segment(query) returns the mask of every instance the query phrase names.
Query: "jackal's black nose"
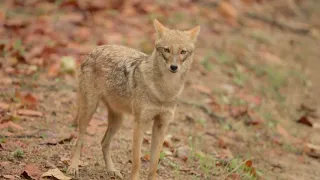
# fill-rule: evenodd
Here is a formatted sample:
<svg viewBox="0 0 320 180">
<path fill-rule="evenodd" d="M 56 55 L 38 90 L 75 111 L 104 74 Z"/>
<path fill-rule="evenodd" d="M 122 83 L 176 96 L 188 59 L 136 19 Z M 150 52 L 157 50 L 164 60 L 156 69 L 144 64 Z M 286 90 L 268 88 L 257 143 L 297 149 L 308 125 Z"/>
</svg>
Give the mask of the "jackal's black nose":
<svg viewBox="0 0 320 180">
<path fill-rule="evenodd" d="M 172 71 L 174 72 L 177 71 L 178 67 L 177 65 L 170 65 L 171 72 Z"/>
</svg>

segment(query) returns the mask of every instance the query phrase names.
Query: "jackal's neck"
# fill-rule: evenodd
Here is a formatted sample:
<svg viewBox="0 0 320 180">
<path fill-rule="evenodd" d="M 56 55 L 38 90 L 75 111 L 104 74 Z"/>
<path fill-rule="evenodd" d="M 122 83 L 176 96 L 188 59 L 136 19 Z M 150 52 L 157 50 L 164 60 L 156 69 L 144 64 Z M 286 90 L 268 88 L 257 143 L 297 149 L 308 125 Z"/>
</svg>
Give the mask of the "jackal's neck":
<svg viewBox="0 0 320 180">
<path fill-rule="evenodd" d="M 152 88 L 155 92 L 153 93 L 157 94 L 158 98 L 165 100 L 172 100 L 178 97 L 180 94 L 184 86 L 184 83 L 186 74 L 185 72 L 181 72 L 173 73 L 169 71 L 165 65 L 165 64 L 162 59 L 156 59 L 158 58 L 155 51 L 154 51 L 149 58 L 149 74 L 151 78 L 153 88 Z"/>
</svg>

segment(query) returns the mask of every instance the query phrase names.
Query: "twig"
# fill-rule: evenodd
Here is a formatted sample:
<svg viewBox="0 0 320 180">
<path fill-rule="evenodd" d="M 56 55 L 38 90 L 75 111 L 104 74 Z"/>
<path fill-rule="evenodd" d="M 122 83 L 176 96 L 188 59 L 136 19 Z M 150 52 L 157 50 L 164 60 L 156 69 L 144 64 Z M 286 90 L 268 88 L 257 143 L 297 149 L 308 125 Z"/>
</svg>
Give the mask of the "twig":
<svg viewBox="0 0 320 180">
<path fill-rule="evenodd" d="M 205 113 L 211 117 L 212 119 L 216 119 L 220 122 L 225 120 L 225 117 L 220 116 L 216 114 L 212 111 L 203 105 L 198 103 L 188 101 L 180 99 L 180 102 L 186 105 L 193 106 L 200 109 Z"/>
<path fill-rule="evenodd" d="M 12 136 L 4 135 L 0 135 L 0 138 L 15 138 L 19 139 L 30 138 L 42 138 L 40 136 L 36 135 L 22 135 Z"/>
<path fill-rule="evenodd" d="M 250 18 L 262 21 L 268 23 L 277 27 L 284 30 L 288 30 L 295 33 L 306 35 L 310 33 L 310 29 L 304 28 L 299 28 L 293 27 L 287 24 L 285 24 L 274 19 L 252 13 L 248 12 L 250 13 L 246 13 L 246 16 Z"/>
<path fill-rule="evenodd" d="M 295 13 L 295 15 L 302 17 L 304 17 L 303 12 L 301 10 L 294 1 L 295 0 L 287 0 L 288 5 L 291 10 Z"/>
<path fill-rule="evenodd" d="M 233 173 L 238 170 L 241 166 L 245 164 L 248 160 L 246 160 L 244 161 L 235 168 L 233 170 L 227 174 L 225 178 L 222 178 L 225 180 Z"/>
<path fill-rule="evenodd" d="M 218 0 L 214 1 L 201 1 L 197 3 L 204 6 L 209 6 L 210 8 L 210 6 L 214 8 L 218 6 L 221 0 Z"/>
<path fill-rule="evenodd" d="M 0 138 L 42 138 L 38 135 L 37 134 L 42 130 L 36 130 L 36 131 L 26 134 L 19 134 L 14 136 L 2 135 L 0 133 Z"/>
</svg>

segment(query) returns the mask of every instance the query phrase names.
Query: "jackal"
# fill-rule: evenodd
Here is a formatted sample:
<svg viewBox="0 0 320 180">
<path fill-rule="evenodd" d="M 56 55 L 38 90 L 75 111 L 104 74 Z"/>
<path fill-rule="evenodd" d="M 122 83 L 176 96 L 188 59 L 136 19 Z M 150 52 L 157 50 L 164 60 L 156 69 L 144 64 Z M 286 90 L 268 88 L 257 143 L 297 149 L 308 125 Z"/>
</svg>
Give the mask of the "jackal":
<svg viewBox="0 0 320 180">
<path fill-rule="evenodd" d="M 135 180 L 139 179 L 141 148 L 144 132 L 153 122 L 152 131 L 151 154 L 148 179 L 156 179 L 156 174 L 157 166 L 164 139 L 165 132 L 170 122 L 173 118 L 178 98 L 184 87 L 184 83 L 186 79 L 186 75 L 192 63 L 196 40 L 200 30 L 200 26 L 195 27 L 187 31 L 172 30 L 167 28 L 158 21 L 154 19 L 154 26 L 156 33 L 156 38 L 155 47 L 151 55 L 147 55 L 141 52 L 127 47 L 116 45 L 104 45 L 96 47 L 92 52 L 87 55 L 80 68 L 78 92 L 78 110 L 76 119 L 79 130 L 79 135 L 68 172 L 69 174 L 78 175 L 78 170 L 81 148 L 83 144 L 85 131 L 93 114 L 96 110 L 98 104 L 101 100 L 108 109 L 108 128 L 101 142 L 104 159 L 108 174 L 122 178 L 122 174 L 115 167 L 111 157 L 110 147 L 111 141 L 122 125 L 124 114 L 131 114 L 134 118 L 132 152 L 133 153 L 131 179 Z"/>
</svg>

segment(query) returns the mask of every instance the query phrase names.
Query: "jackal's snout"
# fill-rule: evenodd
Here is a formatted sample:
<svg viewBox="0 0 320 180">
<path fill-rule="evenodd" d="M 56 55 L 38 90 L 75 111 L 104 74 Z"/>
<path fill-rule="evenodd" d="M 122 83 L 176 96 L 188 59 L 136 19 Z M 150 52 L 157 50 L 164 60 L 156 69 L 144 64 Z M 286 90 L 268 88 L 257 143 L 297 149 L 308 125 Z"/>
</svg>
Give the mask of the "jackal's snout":
<svg viewBox="0 0 320 180">
<path fill-rule="evenodd" d="M 176 65 L 170 65 L 170 71 L 174 73 L 176 73 L 178 70 L 178 66 Z"/>
<path fill-rule="evenodd" d="M 180 63 L 178 59 L 180 58 L 175 57 L 171 57 L 171 60 L 167 61 L 167 65 L 169 70 L 173 73 L 174 73 L 178 72 L 179 68 L 179 65 Z"/>
</svg>

